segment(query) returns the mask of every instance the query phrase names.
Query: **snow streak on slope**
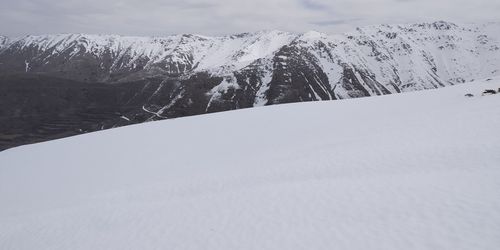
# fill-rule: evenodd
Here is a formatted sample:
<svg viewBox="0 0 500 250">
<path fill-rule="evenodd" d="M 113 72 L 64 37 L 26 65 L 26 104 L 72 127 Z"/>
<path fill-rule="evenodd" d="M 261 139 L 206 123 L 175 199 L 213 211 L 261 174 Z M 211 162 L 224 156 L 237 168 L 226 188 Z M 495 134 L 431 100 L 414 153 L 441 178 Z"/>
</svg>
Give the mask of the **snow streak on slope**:
<svg viewBox="0 0 500 250">
<path fill-rule="evenodd" d="M 3 36 L 0 35 L 0 50 L 1 50 L 9 43 L 9 39 L 7 37 Z"/>
<path fill-rule="evenodd" d="M 500 87 L 500 78 L 492 81 L 474 82 L 437 90 L 352 100 L 284 105 L 199 116 L 132 126 L 7 150 L 0 154 L 0 249 L 324 249 L 497 249 L 500 243 L 500 138 L 497 134 L 500 126 L 500 95 L 480 96 L 483 89 Z M 476 94 L 472 99 L 463 96 L 467 93 Z"/>
</svg>

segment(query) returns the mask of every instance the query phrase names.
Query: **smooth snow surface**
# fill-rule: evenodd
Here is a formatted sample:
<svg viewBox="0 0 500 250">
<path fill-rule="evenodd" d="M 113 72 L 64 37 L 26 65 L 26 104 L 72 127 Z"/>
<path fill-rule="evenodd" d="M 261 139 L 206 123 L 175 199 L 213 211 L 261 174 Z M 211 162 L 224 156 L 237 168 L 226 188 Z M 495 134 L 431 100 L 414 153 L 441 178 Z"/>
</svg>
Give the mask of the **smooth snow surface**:
<svg viewBox="0 0 500 250">
<path fill-rule="evenodd" d="M 500 87 L 500 78 L 434 90 L 352 100 L 281 105 L 198 116 L 131 126 L 7 150 L 0 153 L 0 249 L 274 249 L 405 249 L 495 250 L 500 248 L 500 95 L 480 96 L 483 89 Z M 471 99 L 463 96 L 468 93 L 475 94 Z"/>
</svg>

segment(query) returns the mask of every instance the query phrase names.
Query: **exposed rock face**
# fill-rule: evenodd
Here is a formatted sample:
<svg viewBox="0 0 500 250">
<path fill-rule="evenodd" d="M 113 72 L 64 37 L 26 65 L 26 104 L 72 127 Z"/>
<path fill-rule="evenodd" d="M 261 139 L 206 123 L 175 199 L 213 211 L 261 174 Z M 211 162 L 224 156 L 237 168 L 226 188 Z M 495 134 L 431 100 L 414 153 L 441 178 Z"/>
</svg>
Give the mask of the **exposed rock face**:
<svg viewBox="0 0 500 250">
<path fill-rule="evenodd" d="M 316 32 L 298 34 L 276 31 L 267 31 L 220 37 L 210 37 L 195 35 L 180 35 L 160 38 L 83 35 L 79 34 L 30 36 L 11 40 L 0 36 L 0 120 L 0 150 L 17 145 L 141 122 L 243 108 L 282 103 L 352 98 L 442 87 L 499 74 L 500 64 L 500 23 L 460 25 L 444 22 L 408 25 L 385 25 L 365 27 L 344 35 L 329 35 Z"/>
</svg>

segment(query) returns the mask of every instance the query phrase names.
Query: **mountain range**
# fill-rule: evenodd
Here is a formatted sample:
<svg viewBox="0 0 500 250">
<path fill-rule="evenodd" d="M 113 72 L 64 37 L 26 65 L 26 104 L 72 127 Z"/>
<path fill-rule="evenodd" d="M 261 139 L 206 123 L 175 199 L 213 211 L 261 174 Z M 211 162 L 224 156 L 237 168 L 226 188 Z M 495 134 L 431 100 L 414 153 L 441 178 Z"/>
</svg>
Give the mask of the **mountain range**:
<svg viewBox="0 0 500 250">
<path fill-rule="evenodd" d="M 500 75 L 500 23 L 461 24 L 439 21 L 431 23 L 368 26 L 343 34 L 328 34 L 312 31 L 300 34 L 273 30 L 216 37 L 188 34 L 163 37 L 131 37 L 112 35 L 65 34 L 53 35 L 30 35 L 18 38 L 0 37 L 0 150 L 20 145 L 137 123 L 230 110 L 285 103 L 355 98 L 438 88 Z"/>
</svg>

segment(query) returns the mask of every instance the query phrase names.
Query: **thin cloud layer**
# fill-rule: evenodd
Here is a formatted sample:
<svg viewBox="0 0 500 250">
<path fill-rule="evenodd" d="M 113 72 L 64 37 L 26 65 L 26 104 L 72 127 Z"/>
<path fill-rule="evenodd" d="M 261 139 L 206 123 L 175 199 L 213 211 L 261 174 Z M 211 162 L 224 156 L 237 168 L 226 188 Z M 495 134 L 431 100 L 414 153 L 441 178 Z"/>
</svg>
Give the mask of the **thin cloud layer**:
<svg viewBox="0 0 500 250">
<path fill-rule="evenodd" d="M 119 1 L 109 0 L 3 0 L 0 4 L 0 34 L 11 36 L 19 36 L 29 34 L 54 33 L 107 33 L 127 35 L 154 35 L 158 36 L 181 33 L 194 33 L 210 35 L 217 35 L 269 29 L 277 29 L 298 32 L 314 30 L 330 33 L 342 32 L 352 29 L 356 26 L 383 23 L 398 23 L 446 20 L 461 22 L 499 21 L 500 1 L 494 0 L 316 0 L 254 0 L 250 1 L 220 0 L 123 0 Z"/>
</svg>

